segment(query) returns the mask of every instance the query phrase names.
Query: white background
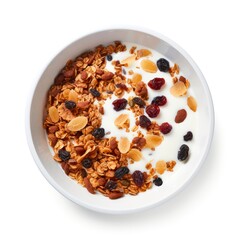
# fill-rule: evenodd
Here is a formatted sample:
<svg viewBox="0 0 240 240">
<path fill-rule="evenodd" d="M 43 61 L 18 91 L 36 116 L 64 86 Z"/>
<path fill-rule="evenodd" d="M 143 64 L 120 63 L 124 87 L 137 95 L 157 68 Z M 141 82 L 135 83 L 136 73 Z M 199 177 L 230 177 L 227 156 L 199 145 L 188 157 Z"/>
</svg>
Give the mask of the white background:
<svg viewBox="0 0 240 240">
<path fill-rule="evenodd" d="M 239 33 L 240 15 L 237 0 L 220 1 L 188 1 L 184 0 L 144 1 L 114 1 L 95 0 L 81 1 L 13 1 L 0 1 L 0 94 L 1 114 L 0 121 L 1 127 L 0 170 L 0 239 L 7 239 L 115 239 L 167 239 L 216 239 L 220 237 L 231 239 L 239 239 L 240 191 L 240 143 L 239 138 L 240 132 L 238 112 L 239 114 L 240 72 L 240 40 Z M 207 79 L 214 100 L 216 118 L 215 135 L 210 153 L 199 173 L 185 190 L 163 205 L 154 209 L 137 214 L 118 216 L 99 214 L 80 207 L 66 199 L 52 188 L 40 173 L 31 156 L 26 142 L 24 124 L 25 101 L 30 88 L 50 59 L 65 46 L 82 35 L 96 29 L 118 24 L 143 26 L 162 33 L 176 42 L 186 50 L 196 62 Z"/>
</svg>

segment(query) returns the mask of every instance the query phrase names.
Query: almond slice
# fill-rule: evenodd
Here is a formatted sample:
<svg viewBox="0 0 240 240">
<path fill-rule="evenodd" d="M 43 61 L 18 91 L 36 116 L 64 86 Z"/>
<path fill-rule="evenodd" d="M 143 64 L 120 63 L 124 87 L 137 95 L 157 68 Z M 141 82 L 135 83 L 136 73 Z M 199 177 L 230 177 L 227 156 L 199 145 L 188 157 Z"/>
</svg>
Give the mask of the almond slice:
<svg viewBox="0 0 240 240">
<path fill-rule="evenodd" d="M 142 79 L 142 75 L 138 73 L 134 73 L 132 79 L 132 83 L 136 84 L 137 83 L 141 81 Z"/>
<path fill-rule="evenodd" d="M 65 89 L 63 92 L 63 96 L 65 99 L 69 99 L 68 98 L 70 91 L 69 89 Z"/>
<path fill-rule="evenodd" d="M 134 161 L 138 161 L 142 159 L 142 154 L 138 149 L 134 148 L 133 148 L 127 153 L 127 157 L 133 160 Z"/>
<path fill-rule="evenodd" d="M 73 119 L 68 123 L 67 128 L 71 131 L 76 132 L 74 131 L 78 131 L 82 129 L 87 125 L 88 121 L 87 117 L 82 116 L 78 116 L 80 117 L 77 117 Z"/>
<path fill-rule="evenodd" d="M 118 148 L 120 152 L 124 154 L 128 152 L 130 148 L 130 140 L 129 142 L 128 138 L 124 137 L 121 137 L 118 143 Z"/>
<path fill-rule="evenodd" d="M 129 120 L 129 118 L 128 114 L 121 114 L 115 119 L 114 123 L 118 128 L 122 128 L 125 123 Z"/>
<path fill-rule="evenodd" d="M 140 59 L 139 58 L 148 56 L 153 53 L 149 50 L 147 49 L 139 49 L 141 50 L 137 50 L 137 55 L 136 59 Z"/>
<path fill-rule="evenodd" d="M 78 95 L 75 90 L 71 89 L 73 90 L 70 90 L 68 98 L 68 100 L 74 101 L 76 104 L 78 101 Z"/>
<path fill-rule="evenodd" d="M 157 71 L 157 67 L 155 63 L 147 59 L 143 59 L 141 62 L 141 68 L 145 71 L 151 73 L 156 73 Z"/>
<path fill-rule="evenodd" d="M 49 109 L 49 117 L 51 118 L 52 122 L 56 123 L 57 122 L 59 121 L 59 114 L 57 108 L 55 106 L 51 106 Z"/>
<path fill-rule="evenodd" d="M 164 160 L 160 160 L 156 163 L 156 167 L 155 167 L 157 172 L 160 174 L 163 174 L 167 168 L 167 165 L 165 161 Z"/>
<path fill-rule="evenodd" d="M 170 89 L 170 92 L 173 96 L 178 97 L 183 95 L 186 94 L 187 90 L 186 86 L 185 85 L 182 81 L 180 81 L 176 82 Z"/>
<path fill-rule="evenodd" d="M 190 96 L 189 96 L 187 100 L 187 103 L 190 109 L 194 112 L 196 112 L 197 108 L 197 103 L 194 97 Z"/>
<path fill-rule="evenodd" d="M 160 145 L 163 140 L 163 136 L 162 135 L 158 136 L 158 135 L 147 134 L 145 138 L 146 140 L 146 146 L 149 148 L 154 148 Z"/>
<path fill-rule="evenodd" d="M 125 64 L 123 65 L 127 64 L 127 67 L 130 67 L 132 65 L 136 58 L 136 57 L 135 53 L 134 55 L 132 55 L 125 59 L 121 61 L 121 64 Z"/>
</svg>

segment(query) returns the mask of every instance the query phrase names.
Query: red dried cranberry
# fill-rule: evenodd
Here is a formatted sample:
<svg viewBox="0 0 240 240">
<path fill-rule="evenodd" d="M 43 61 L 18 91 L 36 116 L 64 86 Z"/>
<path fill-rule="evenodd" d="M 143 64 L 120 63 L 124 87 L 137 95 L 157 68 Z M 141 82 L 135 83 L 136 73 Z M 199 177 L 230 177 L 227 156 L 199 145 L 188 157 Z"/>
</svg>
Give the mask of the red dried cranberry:
<svg viewBox="0 0 240 240">
<path fill-rule="evenodd" d="M 149 128 L 149 127 L 151 124 L 151 120 L 147 117 L 145 115 L 141 115 L 139 118 L 139 123 L 142 128 L 147 128 L 145 129 Z"/>
<path fill-rule="evenodd" d="M 161 88 L 165 83 L 165 79 L 163 78 L 155 78 L 153 79 L 148 82 L 148 86 L 152 89 L 155 90 L 160 90 Z"/>
<path fill-rule="evenodd" d="M 168 122 L 165 122 L 161 124 L 159 128 L 160 128 L 160 131 L 164 134 L 168 134 L 170 131 L 171 133 L 172 127 Z"/>
<path fill-rule="evenodd" d="M 147 113 L 149 117 L 154 118 L 158 116 L 160 112 L 160 108 L 158 106 L 151 104 L 147 106 L 146 109 L 146 113 Z"/>
<path fill-rule="evenodd" d="M 167 98 L 164 96 L 158 96 L 154 98 L 151 103 L 152 104 L 159 106 L 162 106 L 166 104 L 167 102 Z"/>
<path fill-rule="evenodd" d="M 117 99 L 114 101 L 112 103 L 114 107 L 114 110 L 119 111 L 125 109 L 125 108 L 127 104 L 127 100 L 123 98 L 121 99 Z"/>
</svg>

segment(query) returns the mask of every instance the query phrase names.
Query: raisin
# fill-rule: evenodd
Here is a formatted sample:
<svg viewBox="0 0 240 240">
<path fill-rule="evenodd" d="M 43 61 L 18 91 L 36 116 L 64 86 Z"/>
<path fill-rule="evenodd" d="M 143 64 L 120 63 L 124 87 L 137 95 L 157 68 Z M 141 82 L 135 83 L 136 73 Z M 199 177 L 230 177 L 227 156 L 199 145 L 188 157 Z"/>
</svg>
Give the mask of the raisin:
<svg viewBox="0 0 240 240">
<path fill-rule="evenodd" d="M 92 165 L 93 164 L 91 159 L 87 158 L 86 158 L 84 159 L 83 159 L 81 163 L 84 168 L 90 168 Z"/>
<path fill-rule="evenodd" d="M 184 141 L 188 141 L 192 140 L 193 136 L 192 132 L 190 131 L 188 131 L 186 135 L 184 135 L 183 139 L 184 137 Z"/>
<path fill-rule="evenodd" d="M 162 179 L 158 177 L 159 178 L 154 179 L 153 182 L 156 186 L 161 186 L 163 183 Z"/>
<path fill-rule="evenodd" d="M 129 173 L 129 169 L 126 167 L 122 167 L 118 168 L 115 172 L 114 176 L 119 179 L 121 179 L 124 175 Z"/>
<path fill-rule="evenodd" d="M 141 115 L 139 118 L 139 123 L 142 128 L 146 128 L 146 129 L 150 127 L 151 123 L 151 120 L 147 117 L 145 115 Z"/>
<path fill-rule="evenodd" d="M 142 172 L 138 170 L 137 170 L 135 171 L 134 171 L 132 175 L 133 181 L 134 182 L 136 186 L 141 187 L 144 183 L 144 176 Z"/>
<path fill-rule="evenodd" d="M 171 132 L 172 128 L 172 124 L 171 126 L 168 122 L 165 122 L 161 124 L 159 128 L 160 128 L 160 131 L 164 134 L 169 134 L 167 133 Z"/>
<path fill-rule="evenodd" d="M 96 139 L 100 139 L 104 137 L 105 133 L 105 129 L 103 128 L 97 128 L 93 130 L 92 134 Z"/>
<path fill-rule="evenodd" d="M 148 86 L 152 89 L 155 90 L 160 90 L 161 88 L 165 83 L 165 79 L 163 78 L 155 78 L 153 79 L 148 82 Z"/>
<path fill-rule="evenodd" d="M 58 151 L 58 155 L 61 160 L 65 162 L 69 160 L 70 158 L 70 152 L 67 151 L 63 149 L 61 149 Z"/>
<path fill-rule="evenodd" d="M 127 73 L 125 69 L 123 67 L 122 71 L 125 76 Z"/>
<path fill-rule="evenodd" d="M 112 61 L 113 58 L 112 55 L 108 54 L 106 57 L 107 61 Z"/>
<path fill-rule="evenodd" d="M 162 58 L 160 58 L 157 62 L 157 66 L 160 71 L 164 72 L 168 72 L 169 70 L 169 66 L 170 68 L 169 63 L 166 59 Z"/>
<path fill-rule="evenodd" d="M 73 101 L 66 101 L 65 103 L 65 107 L 70 110 L 74 109 L 76 107 L 76 103 Z"/>
<path fill-rule="evenodd" d="M 158 96 L 154 98 L 151 103 L 152 104 L 159 106 L 162 106 L 166 104 L 167 102 L 167 98 L 164 96 Z"/>
<path fill-rule="evenodd" d="M 157 106 L 153 104 L 151 104 L 147 106 L 146 109 L 146 113 L 147 113 L 149 117 L 154 118 L 158 116 L 160 112 L 160 108 Z"/>
<path fill-rule="evenodd" d="M 87 175 L 87 173 L 85 169 L 80 169 L 79 172 L 82 178 L 85 178 Z"/>
<path fill-rule="evenodd" d="M 122 83 L 118 83 L 117 85 L 116 83 L 116 87 L 121 89 L 127 91 L 128 89 L 126 85 Z"/>
<path fill-rule="evenodd" d="M 187 145 L 183 144 L 180 148 L 180 150 L 178 152 L 178 157 L 177 155 L 178 159 L 178 160 L 183 161 L 187 159 L 188 158 L 189 148 Z"/>
<path fill-rule="evenodd" d="M 127 100 L 123 98 L 121 99 L 117 99 L 112 102 L 113 106 L 114 106 L 114 110 L 117 111 L 119 111 L 125 109 L 125 108 L 127 104 Z"/>
<path fill-rule="evenodd" d="M 134 106 L 136 104 L 137 105 L 141 108 L 144 108 L 146 104 L 145 105 L 145 101 L 138 97 L 134 97 L 132 100 Z"/>
<path fill-rule="evenodd" d="M 100 97 L 100 92 L 95 89 L 94 90 L 93 88 L 89 90 L 91 94 L 95 97 Z"/>
<path fill-rule="evenodd" d="M 116 189 L 117 185 L 117 182 L 113 181 L 114 180 L 110 180 L 105 184 L 105 188 L 111 191 L 111 190 Z"/>
</svg>

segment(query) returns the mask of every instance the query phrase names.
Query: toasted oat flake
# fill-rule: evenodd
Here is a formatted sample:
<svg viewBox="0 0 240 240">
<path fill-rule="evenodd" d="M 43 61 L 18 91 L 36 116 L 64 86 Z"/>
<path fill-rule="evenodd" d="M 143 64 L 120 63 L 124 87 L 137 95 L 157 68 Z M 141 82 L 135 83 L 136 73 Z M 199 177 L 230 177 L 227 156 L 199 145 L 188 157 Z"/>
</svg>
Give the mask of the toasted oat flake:
<svg viewBox="0 0 240 240">
<path fill-rule="evenodd" d="M 81 130 L 87 125 L 88 121 L 87 117 L 82 116 L 78 116 L 80 117 L 77 117 L 73 119 L 68 123 L 67 128 L 71 131 L 76 132 L 74 131 L 79 131 Z"/>
<path fill-rule="evenodd" d="M 164 160 L 160 160 L 156 163 L 156 167 L 155 167 L 157 172 L 160 174 L 163 174 L 167 168 L 167 165 L 165 161 Z"/>
<path fill-rule="evenodd" d="M 157 67 L 155 63 L 150 60 L 147 59 L 143 59 L 141 62 L 141 68 L 145 71 L 151 73 L 156 73 L 157 71 Z"/>
<path fill-rule="evenodd" d="M 141 151 L 137 150 L 139 149 L 133 148 L 127 153 L 127 157 L 133 160 L 134 161 L 138 161 L 142 159 L 142 155 Z"/>
<path fill-rule="evenodd" d="M 146 138 L 146 147 L 150 148 L 154 148 L 160 145 L 163 140 L 163 136 L 162 135 L 158 136 L 160 135 L 147 134 L 145 138 Z"/>
<path fill-rule="evenodd" d="M 197 103 L 194 97 L 190 96 L 189 96 L 187 100 L 187 103 L 190 109 L 194 112 L 198 111 L 197 110 Z"/>
<path fill-rule="evenodd" d="M 68 100 L 74 101 L 76 104 L 78 100 L 78 95 L 75 90 L 70 90 L 68 97 Z"/>
<path fill-rule="evenodd" d="M 51 118 L 52 122 L 56 123 L 57 122 L 59 121 L 59 114 L 57 108 L 55 106 L 51 106 L 49 109 L 49 117 Z"/>
<path fill-rule="evenodd" d="M 132 55 L 121 61 L 122 62 L 120 63 L 125 65 L 126 63 L 127 67 L 130 67 L 132 65 L 136 58 L 136 55 L 134 54 Z"/>
<path fill-rule="evenodd" d="M 127 114 L 121 114 L 115 119 L 114 124 L 119 128 L 123 128 L 124 126 L 127 122 L 128 121 L 129 123 L 129 115 Z"/>
<path fill-rule="evenodd" d="M 170 92 L 173 96 L 178 97 L 183 95 L 186 94 L 187 90 L 186 86 L 185 85 L 182 81 L 180 81 L 176 82 L 170 89 Z"/>
<path fill-rule="evenodd" d="M 124 154 L 128 152 L 130 148 L 130 141 L 127 139 L 129 138 L 123 137 L 121 138 L 120 139 L 118 143 L 118 148 L 120 152 Z"/>
</svg>

